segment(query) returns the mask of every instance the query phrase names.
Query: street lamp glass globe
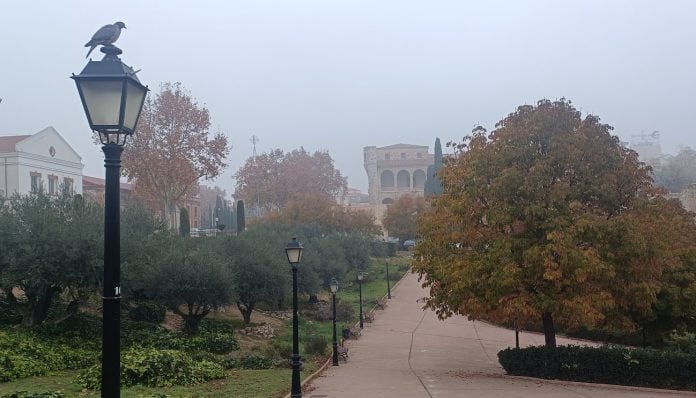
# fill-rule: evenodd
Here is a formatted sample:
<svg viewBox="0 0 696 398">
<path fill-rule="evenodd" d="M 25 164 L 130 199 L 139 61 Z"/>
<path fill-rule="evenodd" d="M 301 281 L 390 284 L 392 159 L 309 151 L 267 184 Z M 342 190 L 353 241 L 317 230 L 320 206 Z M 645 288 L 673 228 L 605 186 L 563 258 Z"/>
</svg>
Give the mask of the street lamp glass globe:
<svg viewBox="0 0 696 398">
<path fill-rule="evenodd" d="M 330 282 L 330 289 L 333 294 L 335 294 L 338 290 L 338 283 L 336 279 L 334 278 L 332 278 Z"/>
<path fill-rule="evenodd" d="M 287 244 L 285 249 L 288 260 L 288 262 L 294 266 L 296 266 L 301 260 L 303 249 L 301 242 L 300 244 L 294 236 L 291 241 Z"/>
<path fill-rule="evenodd" d="M 364 276 L 365 275 L 361 272 L 360 271 L 357 275 L 358 280 L 361 281 L 363 280 Z"/>
</svg>

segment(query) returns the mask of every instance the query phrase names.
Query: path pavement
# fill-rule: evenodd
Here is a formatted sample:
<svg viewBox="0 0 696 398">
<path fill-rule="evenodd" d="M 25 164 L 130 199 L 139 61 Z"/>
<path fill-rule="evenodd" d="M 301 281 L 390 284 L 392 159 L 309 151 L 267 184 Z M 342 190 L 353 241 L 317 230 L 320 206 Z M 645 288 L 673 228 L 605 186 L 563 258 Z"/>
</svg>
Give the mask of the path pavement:
<svg viewBox="0 0 696 398">
<path fill-rule="evenodd" d="M 696 397 L 696 394 L 614 386 L 593 385 L 567 382 L 551 382 L 506 376 L 497 361 L 497 351 L 515 344 L 513 331 L 478 322 L 472 322 L 463 317 L 455 317 L 440 322 L 434 312 L 422 309 L 417 300 L 426 295 L 415 275 L 408 274 L 394 290 L 386 310 L 376 312 L 376 320 L 371 324 L 366 324 L 361 338 L 350 345 L 350 357 L 348 362 L 337 367 L 329 367 L 322 375 L 311 382 L 308 391 L 303 396 L 313 398 L 357 398 L 438 398 L 473 397 L 479 398 L 498 397 L 572 397 L 593 398 L 626 397 Z M 543 345 L 544 341 L 542 334 L 520 332 L 520 345 Z M 579 343 L 559 337 L 558 344 Z"/>
</svg>

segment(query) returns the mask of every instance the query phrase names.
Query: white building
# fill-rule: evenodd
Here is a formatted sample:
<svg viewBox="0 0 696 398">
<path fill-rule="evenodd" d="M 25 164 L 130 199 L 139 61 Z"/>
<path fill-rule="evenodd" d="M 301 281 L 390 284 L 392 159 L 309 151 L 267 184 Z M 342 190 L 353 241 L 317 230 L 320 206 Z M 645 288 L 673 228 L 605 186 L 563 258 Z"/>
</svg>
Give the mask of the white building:
<svg viewBox="0 0 696 398">
<path fill-rule="evenodd" d="M 63 138 L 53 127 L 48 127 L 43 130 L 32 135 L 0 136 L 0 196 L 8 197 L 15 193 L 24 194 L 43 188 L 46 193 L 57 194 L 60 188 L 64 187 L 77 194 L 82 194 L 82 171 L 84 166 L 81 157 Z"/>
</svg>

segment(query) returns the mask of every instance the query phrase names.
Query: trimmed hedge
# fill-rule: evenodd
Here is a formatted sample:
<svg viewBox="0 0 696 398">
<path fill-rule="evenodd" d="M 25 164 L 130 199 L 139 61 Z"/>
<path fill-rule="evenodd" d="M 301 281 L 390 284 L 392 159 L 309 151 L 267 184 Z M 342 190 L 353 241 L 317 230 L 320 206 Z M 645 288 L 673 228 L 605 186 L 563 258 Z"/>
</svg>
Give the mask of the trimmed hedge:
<svg viewBox="0 0 696 398">
<path fill-rule="evenodd" d="M 586 382 L 673 389 L 696 390 L 696 379 L 694 375 L 696 368 L 696 354 L 688 354 L 671 351 L 666 351 L 612 347 L 560 346 L 555 348 L 539 347 L 530 347 L 519 349 L 509 348 L 498 352 L 499 361 L 508 374 L 541 378 Z"/>
</svg>

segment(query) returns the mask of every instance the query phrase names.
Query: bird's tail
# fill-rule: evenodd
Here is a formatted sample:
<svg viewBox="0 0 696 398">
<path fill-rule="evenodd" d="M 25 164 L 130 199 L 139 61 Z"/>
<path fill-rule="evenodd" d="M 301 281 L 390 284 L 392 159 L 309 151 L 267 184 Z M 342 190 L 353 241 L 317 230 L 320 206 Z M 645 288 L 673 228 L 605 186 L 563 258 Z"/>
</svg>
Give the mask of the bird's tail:
<svg viewBox="0 0 696 398">
<path fill-rule="evenodd" d="M 91 46 L 86 56 L 87 59 L 91 53 L 96 47 L 96 45 L 91 45 Z"/>
</svg>

